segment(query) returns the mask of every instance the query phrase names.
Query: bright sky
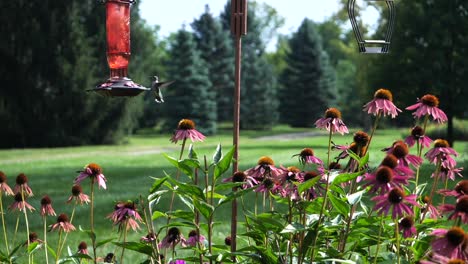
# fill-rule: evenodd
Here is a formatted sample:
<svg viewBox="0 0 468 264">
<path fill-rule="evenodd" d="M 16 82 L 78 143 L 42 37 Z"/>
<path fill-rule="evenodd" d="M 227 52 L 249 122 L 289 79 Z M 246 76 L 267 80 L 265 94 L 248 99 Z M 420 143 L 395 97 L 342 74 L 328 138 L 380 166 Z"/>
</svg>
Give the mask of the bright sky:
<svg viewBox="0 0 468 264">
<path fill-rule="evenodd" d="M 158 0 L 140 0 L 140 8 L 141 16 L 151 25 L 159 25 L 161 28 L 160 33 L 163 37 L 167 37 L 170 33 L 175 32 L 181 28 L 183 24 L 190 26 L 194 19 L 198 19 L 203 12 L 206 4 L 210 6 L 210 12 L 216 17 L 221 13 L 225 5 L 229 1 L 225 0 L 168 0 L 164 1 Z M 280 29 L 278 33 L 290 35 L 288 34 L 295 32 L 304 18 L 308 18 L 319 23 L 323 21 L 339 9 L 339 0 L 256 0 L 260 3 L 263 2 L 267 3 L 278 11 L 279 15 L 285 18 L 285 25 Z M 368 9 L 369 17 L 375 17 L 379 15 Z M 274 47 L 274 43 L 270 43 L 269 48 Z"/>
</svg>

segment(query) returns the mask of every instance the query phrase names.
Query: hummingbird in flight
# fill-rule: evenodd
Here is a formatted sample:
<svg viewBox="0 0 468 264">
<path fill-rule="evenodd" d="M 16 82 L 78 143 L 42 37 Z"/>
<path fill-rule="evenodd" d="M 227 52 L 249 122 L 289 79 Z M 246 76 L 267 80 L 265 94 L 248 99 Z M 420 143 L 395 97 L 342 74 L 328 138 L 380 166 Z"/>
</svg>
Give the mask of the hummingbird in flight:
<svg viewBox="0 0 468 264">
<path fill-rule="evenodd" d="M 154 94 L 155 98 L 155 102 L 159 103 L 163 103 L 164 101 L 162 93 L 160 88 L 166 87 L 173 83 L 175 81 L 160 82 L 158 76 L 153 76 L 154 79 L 152 83 L 151 88 Z"/>
</svg>

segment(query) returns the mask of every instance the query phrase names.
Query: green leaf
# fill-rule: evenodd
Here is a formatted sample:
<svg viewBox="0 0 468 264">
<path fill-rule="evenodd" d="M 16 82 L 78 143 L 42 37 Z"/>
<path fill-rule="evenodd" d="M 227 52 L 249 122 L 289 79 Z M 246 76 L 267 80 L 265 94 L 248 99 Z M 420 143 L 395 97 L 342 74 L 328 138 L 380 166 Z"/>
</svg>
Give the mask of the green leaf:
<svg viewBox="0 0 468 264">
<path fill-rule="evenodd" d="M 192 184 L 180 182 L 175 180 L 171 178 L 167 178 L 172 184 L 177 186 L 179 188 L 174 188 L 174 189 L 176 193 L 190 197 L 194 196 L 202 200 L 206 200 L 202 189 L 201 189 L 197 186 Z"/>
<path fill-rule="evenodd" d="M 214 210 L 213 206 L 203 201 L 200 201 L 195 199 L 193 202 L 194 205 L 197 210 L 204 216 L 206 220 L 210 220 L 209 219 L 212 214 Z"/>
<path fill-rule="evenodd" d="M 152 252 L 153 252 L 152 248 L 150 245 L 138 242 L 114 242 L 112 243 L 120 247 L 138 252 L 144 254 L 149 255 L 147 256 L 152 256 Z"/>
<path fill-rule="evenodd" d="M 194 144 L 190 144 L 189 148 L 189 152 L 188 155 L 189 159 L 199 160 L 198 159 L 198 155 L 196 151 L 194 150 L 193 145 Z"/>
<path fill-rule="evenodd" d="M 215 181 L 223 174 L 228 170 L 231 164 L 233 157 L 235 149 L 234 146 L 222 157 L 222 159 L 215 165 L 214 174 Z"/>
<path fill-rule="evenodd" d="M 38 249 L 41 248 L 41 244 L 38 243 L 40 242 L 32 242 L 34 243 L 30 243 L 27 249 L 28 254 L 31 254 Z"/>
<path fill-rule="evenodd" d="M 152 220 L 155 220 L 161 217 L 166 217 L 167 215 L 166 213 L 159 211 L 155 211 L 152 216 Z"/>
<path fill-rule="evenodd" d="M 356 264 L 356 262 L 350 260 L 334 259 L 324 259 L 326 260 L 322 260 L 324 261 L 332 263 L 339 263 L 352 264 Z"/>
<path fill-rule="evenodd" d="M 213 155 L 213 164 L 219 164 L 217 163 L 221 160 L 222 154 L 222 149 L 221 144 L 218 144 L 214 154 Z"/>
<path fill-rule="evenodd" d="M 234 192 L 230 192 L 230 193 L 226 195 L 224 199 L 220 199 L 217 206 L 218 207 L 226 203 L 231 201 L 236 198 L 244 195 L 247 193 L 248 193 L 252 192 L 253 188 L 250 188 L 246 189 L 238 190 Z"/>
<path fill-rule="evenodd" d="M 360 202 L 361 199 L 363 195 L 366 191 L 365 188 L 364 190 L 362 190 L 352 194 L 346 196 L 347 199 L 349 204 L 353 205 L 359 202 Z"/>
<path fill-rule="evenodd" d="M 158 190 L 161 186 L 167 179 L 167 177 L 163 177 L 165 178 L 155 178 L 155 180 L 150 190 L 150 194 L 151 194 Z"/>
<path fill-rule="evenodd" d="M 193 220 L 195 216 L 193 212 L 192 211 L 188 211 L 178 210 L 177 211 L 169 212 L 168 214 L 170 215 L 171 219 L 176 218 L 183 219 L 189 221 L 193 221 Z"/>
<path fill-rule="evenodd" d="M 291 223 L 293 224 L 289 224 L 279 233 L 294 233 L 298 232 L 303 231 L 305 230 L 304 226 L 298 223 Z"/>
<path fill-rule="evenodd" d="M 364 173 L 364 171 L 357 171 L 359 172 L 351 173 L 346 173 L 340 174 L 336 177 L 334 178 L 333 183 L 334 184 L 338 184 L 351 181 L 352 180 L 353 180 Z"/>
<path fill-rule="evenodd" d="M 368 163 L 369 159 L 369 152 L 367 151 L 365 156 L 360 159 L 359 164 L 359 170 L 360 170 Z"/>
<path fill-rule="evenodd" d="M 332 193 L 330 191 L 328 196 L 333 206 L 333 208 L 341 214 L 345 216 L 349 214 L 349 207 L 347 203 L 337 197 Z"/>
<path fill-rule="evenodd" d="M 90 230 L 85 230 L 80 227 L 82 226 L 79 226 L 79 230 L 82 232 L 86 233 L 88 236 L 92 241 L 96 241 L 96 237 L 95 233 Z"/>
<path fill-rule="evenodd" d="M 51 254 L 54 259 L 56 258 L 56 252 L 53 250 L 55 249 L 53 249 L 48 245 L 47 244 L 47 249 L 50 254 Z"/>
<path fill-rule="evenodd" d="M 317 176 L 302 183 L 297 186 L 299 194 L 301 194 L 305 191 L 310 189 L 312 187 L 319 181 L 321 177 Z"/>
<path fill-rule="evenodd" d="M 107 239 L 100 241 L 96 243 L 96 248 L 100 247 L 116 239 L 117 238 L 111 238 Z"/>
<path fill-rule="evenodd" d="M 76 253 L 70 256 L 70 257 L 74 258 L 83 259 L 93 260 L 94 259 L 90 256 L 86 254 L 78 253 Z"/>
</svg>

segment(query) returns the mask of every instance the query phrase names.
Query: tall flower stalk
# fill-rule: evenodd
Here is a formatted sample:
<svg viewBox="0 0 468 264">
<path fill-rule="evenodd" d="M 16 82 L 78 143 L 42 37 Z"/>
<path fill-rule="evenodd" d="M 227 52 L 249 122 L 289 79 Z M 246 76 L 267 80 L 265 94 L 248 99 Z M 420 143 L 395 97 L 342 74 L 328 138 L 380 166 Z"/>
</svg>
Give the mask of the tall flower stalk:
<svg viewBox="0 0 468 264">
<path fill-rule="evenodd" d="M 7 255 L 11 254 L 10 253 L 9 249 L 8 238 L 4 216 L 3 199 L 3 194 L 7 195 L 6 196 L 10 195 L 10 196 L 14 195 L 13 191 L 11 189 L 8 185 L 7 182 L 7 178 L 4 172 L 0 171 L 0 211 L 3 231 L 5 244 L 6 250 Z"/>
</svg>

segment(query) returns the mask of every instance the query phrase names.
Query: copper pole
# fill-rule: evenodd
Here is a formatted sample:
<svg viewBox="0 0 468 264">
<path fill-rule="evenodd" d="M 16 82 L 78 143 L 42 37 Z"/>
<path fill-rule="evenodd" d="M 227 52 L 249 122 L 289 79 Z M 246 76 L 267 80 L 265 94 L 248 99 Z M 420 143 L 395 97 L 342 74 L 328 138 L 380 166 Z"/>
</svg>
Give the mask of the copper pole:
<svg viewBox="0 0 468 264">
<path fill-rule="evenodd" d="M 241 63 L 241 39 L 242 35 L 246 35 L 247 29 L 247 0 L 231 0 L 231 32 L 234 36 L 235 40 L 235 79 L 234 102 L 234 112 L 233 116 L 234 120 L 233 129 L 233 143 L 234 147 L 233 164 L 233 174 L 238 172 L 239 156 L 239 145 L 240 123 L 240 107 Z M 236 252 L 237 221 L 237 199 L 232 199 L 231 226 L 231 253 Z M 236 257 L 232 255 L 232 261 L 236 263 Z M 233 192 L 237 191 L 237 187 L 233 187 Z"/>
</svg>

